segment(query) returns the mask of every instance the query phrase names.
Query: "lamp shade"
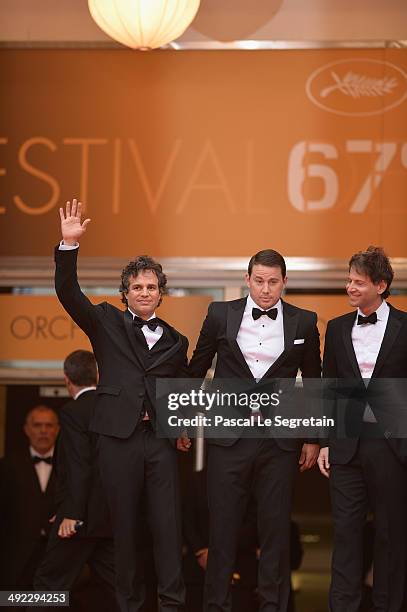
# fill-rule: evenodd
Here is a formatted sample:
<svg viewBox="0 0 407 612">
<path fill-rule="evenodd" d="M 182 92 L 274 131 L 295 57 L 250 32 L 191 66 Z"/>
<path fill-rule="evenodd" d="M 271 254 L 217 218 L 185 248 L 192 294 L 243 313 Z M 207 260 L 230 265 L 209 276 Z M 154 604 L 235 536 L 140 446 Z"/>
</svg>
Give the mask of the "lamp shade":
<svg viewBox="0 0 407 612">
<path fill-rule="evenodd" d="M 88 0 L 89 10 L 94 20 L 101 29 L 112 38 L 129 47 L 144 50 L 157 48 L 167 44 L 181 35 L 191 23 L 195 16 L 199 7 L 200 0 Z"/>
</svg>

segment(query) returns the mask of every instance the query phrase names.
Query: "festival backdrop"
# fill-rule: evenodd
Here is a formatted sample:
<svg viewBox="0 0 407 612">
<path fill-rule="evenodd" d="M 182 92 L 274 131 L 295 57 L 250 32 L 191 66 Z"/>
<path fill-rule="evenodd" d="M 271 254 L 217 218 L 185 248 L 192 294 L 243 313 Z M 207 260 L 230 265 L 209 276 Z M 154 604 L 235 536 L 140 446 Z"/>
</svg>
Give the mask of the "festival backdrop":
<svg viewBox="0 0 407 612">
<path fill-rule="evenodd" d="M 128 50 L 52 49 L 1 49 L 0 54 L 1 111 L 0 116 L 0 255 L 48 255 L 59 236 L 58 206 L 76 195 L 86 204 L 86 214 L 93 220 L 81 245 L 81 255 L 124 257 L 147 252 L 159 257 L 248 256 L 261 248 L 272 247 L 289 256 L 344 257 L 372 243 L 383 245 L 391 256 L 407 256 L 407 49 L 380 49 L 332 49 L 245 51 L 159 51 L 139 53 Z"/>
</svg>

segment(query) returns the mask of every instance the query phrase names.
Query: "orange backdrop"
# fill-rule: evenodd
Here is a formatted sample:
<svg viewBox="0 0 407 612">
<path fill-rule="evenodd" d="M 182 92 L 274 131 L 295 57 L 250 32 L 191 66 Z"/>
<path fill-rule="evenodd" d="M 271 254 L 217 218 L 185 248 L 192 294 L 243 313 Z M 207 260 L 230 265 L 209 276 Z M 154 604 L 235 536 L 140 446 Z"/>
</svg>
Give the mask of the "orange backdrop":
<svg viewBox="0 0 407 612">
<path fill-rule="evenodd" d="M 62 360 L 72 351 L 78 349 L 92 350 L 87 337 L 64 310 L 54 296 L 18 296 L 2 295 L 0 299 L 0 361 L 21 360 Z M 156 314 L 166 320 L 189 338 L 190 342 L 189 352 L 192 353 L 211 298 L 207 296 L 190 296 L 186 297 L 166 297 Z M 93 303 L 99 303 L 105 300 L 120 308 L 124 308 L 119 297 L 91 296 Z"/>
<path fill-rule="evenodd" d="M 86 336 L 69 317 L 54 296 L 18 296 L 2 295 L 0 299 L 0 362 L 15 360 L 63 360 L 68 353 L 79 348 L 90 349 L 90 345 Z M 211 299 L 209 296 L 189 296 L 187 297 L 166 297 L 157 314 L 166 320 L 190 339 L 189 354 L 191 356 Z M 285 299 L 295 305 L 318 312 L 318 325 L 321 336 L 322 349 L 328 320 L 351 310 L 346 296 L 290 295 Z M 392 296 L 388 301 L 396 307 L 407 311 L 407 296 Z M 122 305 L 119 298 L 99 296 L 92 296 L 92 302 L 97 303 L 106 300 L 120 308 Z"/>
<path fill-rule="evenodd" d="M 57 206 L 76 194 L 84 200 L 92 222 L 82 245 L 82 255 L 126 257 L 143 251 L 159 256 L 247 256 L 268 245 L 289 256 L 345 257 L 371 243 L 382 244 L 392 256 L 407 256 L 407 49 L 345 50 L 335 49 L 246 52 L 183 52 L 161 51 L 143 54 L 125 50 L 1 50 L 0 55 L 1 110 L 0 123 L 0 255 L 47 255 L 59 236 Z"/>
</svg>

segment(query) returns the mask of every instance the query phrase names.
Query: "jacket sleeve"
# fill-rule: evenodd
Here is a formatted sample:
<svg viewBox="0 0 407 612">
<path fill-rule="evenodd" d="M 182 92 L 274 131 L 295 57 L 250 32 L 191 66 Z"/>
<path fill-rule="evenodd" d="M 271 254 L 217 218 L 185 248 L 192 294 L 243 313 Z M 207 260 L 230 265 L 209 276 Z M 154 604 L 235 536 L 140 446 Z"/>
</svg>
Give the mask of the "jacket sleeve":
<svg viewBox="0 0 407 612">
<path fill-rule="evenodd" d="M 65 499 L 63 503 L 63 513 L 66 518 L 82 520 L 86 520 L 86 513 L 88 497 L 92 474 L 92 453 L 91 434 L 81 421 L 74 410 L 62 409 L 60 413 L 61 433 L 63 443 L 64 459 L 66 474 L 66 482 Z"/>
<path fill-rule="evenodd" d="M 320 378 L 321 374 L 321 364 L 320 343 L 320 339 L 317 324 L 317 313 L 311 313 L 312 317 L 309 326 L 309 332 L 308 332 L 305 344 L 305 350 L 300 368 L 301 370 L 302 378 Z"/>
<path fill-rule="evenodd" d="M 201 329 L 197 344 L 190 362 L 188 370 L 190 377 L 197 378 L 204 378 L 209 368 L 211 367 L 213 359 L 217 351 L 217 327 L 214 312 L 214 305 L 213 303 L 209 305 L 208 312 Z"/>
<path fill-rule="evenodd" d="M 62 435 L 60 430 L 56 443 L 53 458 L 53 470 L 56 476 L 55 501 L 56 508 L 60 508 L 66 498 L 67 484 L 66 464 L 64 454 Z"/>
<path fill-rule="evenodd" d="M 95 307 L 83 293 L 80 288 L 77 276 L 77 259 L 79 249 L 67 250 L 60 250 L 58 246 L 55 249 L 55 261 L 56 265 L 55 276 L 55 287 L 58 298 L 64 308 L 75 322 L 88 336 L 91 335 L 96 319 L 96 311 Z"/>
<path fill-rule="evenodd" d="M 334 329 L 332 325 L 332 321 L 329 321 L 326 329 L 322 371 L 323 379 L 332 379 L 332 384 L 328 380 L 324 380 L 324 385 L 323 389 L 324 393 L 324 412 L 325 416 L 334 417 L 336 420 L 336 414 L 335 405 L 333 405 L 332 395 L 330 391 L 337 378 L 338 372 L 334 336 Z M 325 438 L 320 440 L 321 447 L 329 446 L 329 438 Z"/>
<path fill-rule="evenodd" d="M 334 343 L 332 322 L 330 320 L 327 326 L 325 338 L 324 354 L 323 359 L 323 378 L 337 378 L 337 367 L 335 350 Z"/>
<path fill-rule="evenodd" d="M 310 321 L 308 325 L 308 331 L 305 344 L 305 349 L 301 365 L 300 367 L 303 381 L 303 388 L 304 400 L 308 405 L 312 405 L 313 409 L 315 415 L 319 416 L 321 408 L 320 397 L 321 384 L 320 380 L 321 376 L 321 364 L 320 341 L 319 331 L 317 325 L 317 314 L 312 311 Z M 321 440 L 315 437 L 314 438 L 304 439 L 304 443 L 313 444 L 320 444 Z M 307 383 L 307 379 L 315 379 Z"/>
<path fill-rule="evenodd" d="M 185 337 L 183 337 L 183 349 L 182 347 L 183 354 L 182 363 L 179 367 L 177 371 L 177 378 L 188 378 L 189 374 L 188 367 L 188 357 L 187 355 L 189 343 L 188 339 Z"/>
</svg>

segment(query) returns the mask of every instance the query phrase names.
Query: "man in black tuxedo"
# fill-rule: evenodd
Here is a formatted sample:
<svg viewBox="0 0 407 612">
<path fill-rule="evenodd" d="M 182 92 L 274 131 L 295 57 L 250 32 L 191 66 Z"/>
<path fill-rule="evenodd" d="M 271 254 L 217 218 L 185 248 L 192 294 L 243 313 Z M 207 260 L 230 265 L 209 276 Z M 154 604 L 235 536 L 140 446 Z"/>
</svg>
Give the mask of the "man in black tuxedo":
<svg viewBox="0 0 407 612">
<path fill-rule="evenodd" d="M 337 434 L 321 449 L 318 461 L 321 472 L 329 478 L 335 531 L 330 594 L 330 612 L 357 612 L 361 603 L 363 576 L 363 535 L 366 517 L 369 508 L 373 511 L 375 526 L 373 603 L 375 612 L 401 612 L 406 571 L 407 526 L 406 477 L 406 440 L 395 439 L 393 431 L 400 425 L 401 412 L 389 416 L 389 411 L 400 405 L 397 397 L 401 382 L 407 378 L 407 314 L 386 303 L 393 277 L 393 271 L 389 261 L 381 248 L 369 247 L 366 251 L 355 254 L 349 261 L 349 278 L 346 288 L 351 306 L 357 310 L 329 321 L 326 334 L 323 367 L 323 376 L 332 380 L 332 386 L 339 389 L 341 400 L 335 400 Z M 402 401 L 405 408 L 405 395 Z"/>
<path fill-rule="evenodd" d="M 208 612 L 231 611 L 230 582 L 235 563 L 238 535 L 250 494 L 255 496 L 257 504 L 257 517 L 261 555 L 259 563 L 258 588 L 261 612 L 286 612 L 290 590 L 290 519 L 293 482 L 299 461 L 301 471 L 311 468 L 317 459 L 319 448 L 318 444 L 302 444 L 297 440 L 262 437 L 259 427 L 258 439 L 239 438 L 208 441 L 208 492 L 210 516 L 210 533 L 208 567 L 206 575 L 206 608 Z M 250 294 L 247 298 L 210 304 L 189 369 L 192 377 L 203 377 L 217 354 L 215 378 L 259 380 L 275 378 L 295 379 L 300 368 L 303 377 L 320 378 L 320 348 L 316 314 L 293 306 L 280 299 L 287 281 L 285 261 L 280 254 L 272 250 L 263 250 L 250 259 L 246 279 Z"/>
<path fill-rule="evenodd" d="M 0 485 L 1 513 L 0 519 L 4 533 L 1 549 L 3 572 L 1 581 L 4 588 L 32 588 L 34 574 L 44 555 L 47 541 L 51 526 L 49 519 L 55 514 L 55 488 L 56 480 L 52 464 L 55 442 L 59 429 L 58 417 L 52 408 L 42 405 L 31 408 L 26 417 L 24 431 L 29 441 L 29 445 L 23 453 L 12 453 L 0 461 Z"/>
<path fill-rule="evenodd" d="M 145 499 L 148 520 L 152 530 L 161 612 L 177 612 L 184 602 L 184 589 L 181 566 L 182 536 L 179 509 L 178 475 L 175 444 L 156 436 L 155 382 L 158 377 L 171 378 L 184 375 L 186 370 L 188 340 L 164 321 L 154 316 L 166 290 L 166 278 L 159 263 L 146 256 L 142 256 L 129 263 L 122 272 L 120 292 L 127 307 L 123 312 L 107 303 L 93 305 L 81 291 L 77 280 L 76 263 L 78 251 L 78 241 L 83 235 L 90 220 L 81 221 L 81 204 L 73 199 L 72 208 L 68 201 L 65 214 L 60 208 L 62 241 L 55 251 L 56 269 L 55 283 L 58 297 L 66 310 L 89 337 L 98 364 L 100 380 L 96 392 L 96 407 L 91 429 L 100 435 L 99 442 L 100 465 L 112 520 L 115 547 L 118 599 L 122 611 L 136 612 L 141 609 L 144 598 L 143 572 L 138 551 L 138 531 L 142 522 L 141 501 Z M 179 448 L 184 449 L 190 442 L 179 440 Z"/>
<path fill-rule="evenodd" d="M 76 580 L 87 562 L 93 575 L 104 591 L 103 598 L 104 609 L 113 612 L 116 608 L 114 558 L 113 539 L 104 491 L 103 492 L 97 459 L 97 435 L 89 431 L 90 422 L 94 415 L 97 379 L 97 369 L 95 357 L 90 351 L 78 350 L 67 356 L 64 362 L 64 379 L 72 400 L 65 404 L 59 413 L 61 426 L 61 431 L 58 437 L 55 468 L 57 479 L 56 504 L 57 508 L 56 517 L 49 539 L 45 557 L 35 576 L 35 587 L 40 590 L 71 590 Z"/>
</svg>

